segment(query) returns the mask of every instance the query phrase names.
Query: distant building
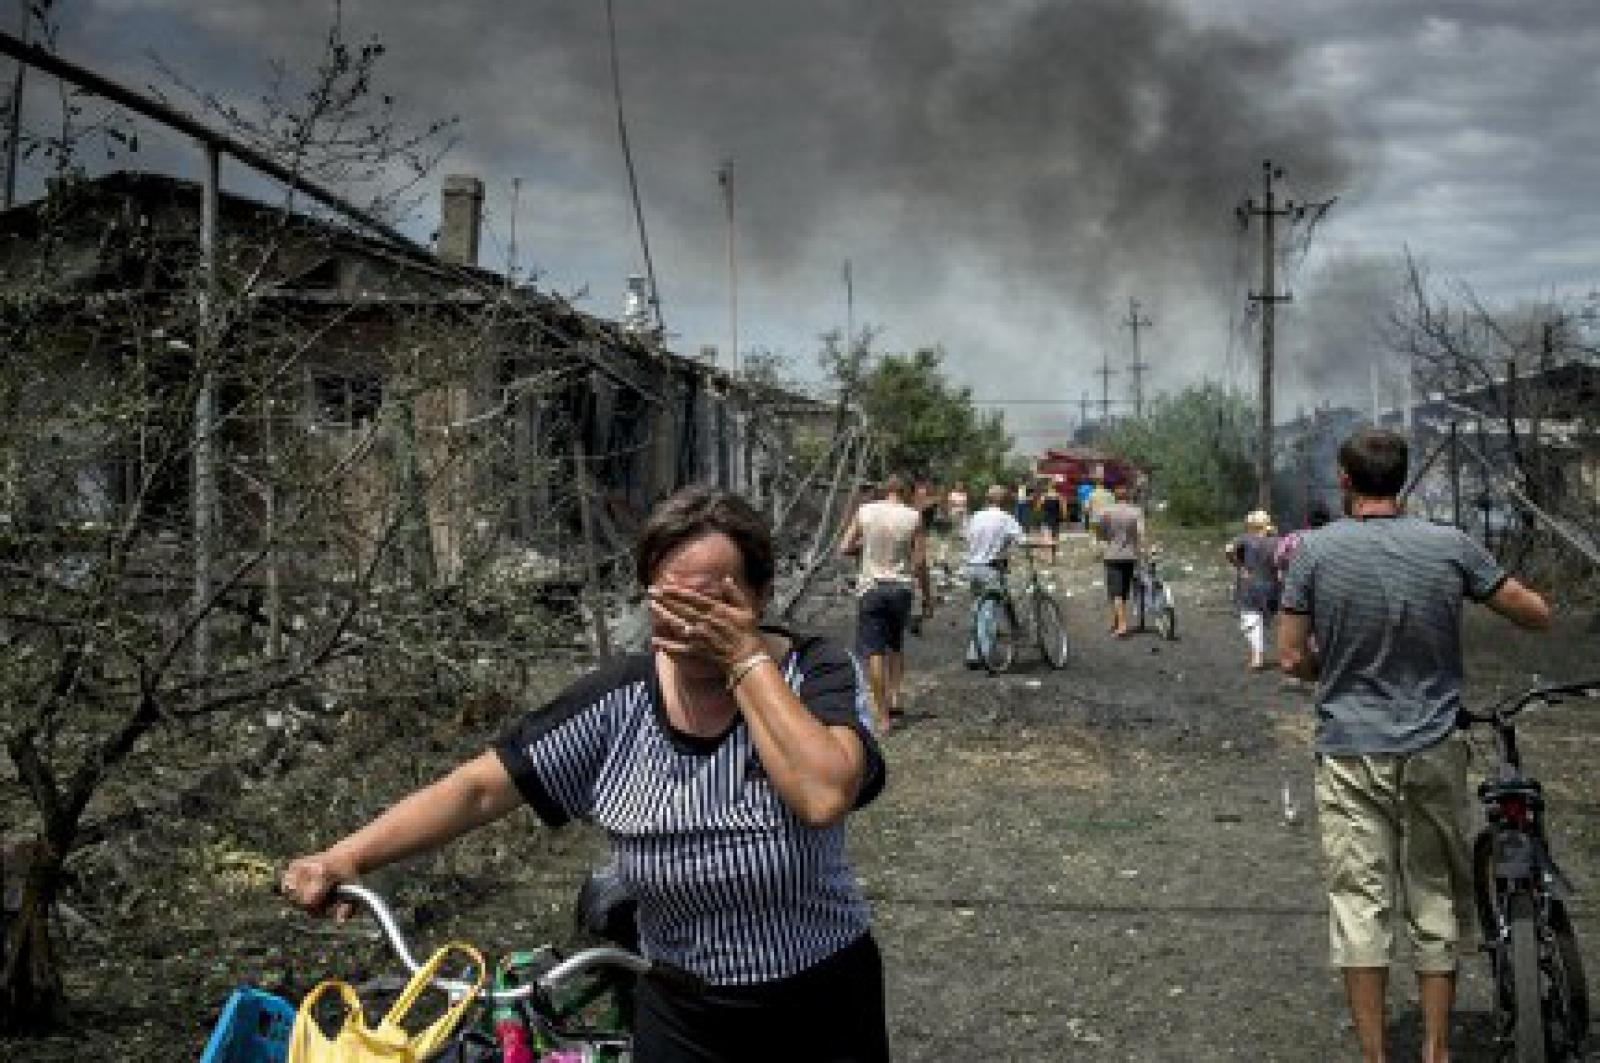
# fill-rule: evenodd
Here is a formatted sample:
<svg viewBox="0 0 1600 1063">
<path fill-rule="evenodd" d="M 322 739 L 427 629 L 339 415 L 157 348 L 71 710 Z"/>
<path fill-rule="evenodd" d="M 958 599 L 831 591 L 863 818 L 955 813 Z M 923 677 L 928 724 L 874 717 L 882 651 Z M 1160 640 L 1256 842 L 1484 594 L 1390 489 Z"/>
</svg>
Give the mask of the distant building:
<svg viewBox="0 0 1600 1063">
<path fill-rule="evenodd" d="M 1552 512 L 1600 515 L 1600 362 L 1582 353 L 1548 358 L 1541 365 L 1508 371 L 1488 382 L 1430 393 L 1415 400 L 1366 410 L 1322 407 L 1278 426 L 1277 477 L 1282 518 L 1298 520 L 1316 498 L 1337 507 L 1336 453 L 1339 443 L 1358 427 L 1374 423 L 1406 435 L 1412 445 L 1412 481 L 1407 500 L 1410 511 L 1434 520 L 1456 524 L 1491 542 L 1533 520 L 1512 489 Z"/>
</svg>

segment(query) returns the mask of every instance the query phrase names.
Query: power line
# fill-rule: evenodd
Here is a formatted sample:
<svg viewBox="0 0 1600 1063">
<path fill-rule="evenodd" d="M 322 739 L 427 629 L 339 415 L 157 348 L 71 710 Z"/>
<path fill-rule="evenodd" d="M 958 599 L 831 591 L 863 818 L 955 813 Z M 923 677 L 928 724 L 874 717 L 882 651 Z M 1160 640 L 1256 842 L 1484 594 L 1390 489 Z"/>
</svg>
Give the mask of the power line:
<svg viewBox="0 0 1600 1063">
<path fill-rule="evenodd" d="M 1245 219 L 1241 215 L 1235 232 L 1233 269 L 1227 299 L 1230 308 L 1225 359 L 1225 370 L 1229 393 L 1234 390 L 1236 383 L 1236 372 L 1235 355 L 1237 342 L 1245 324 L 1239 320 L 1240 291 L 1245 287 L 1244 274 L 1244 245 Z"/>
<path fill-rule="evenodd" d="M 629 142 L 624 114 L 613 0 L 606 0 L 606 11 L 610 60 L 616 116 L 620 143 L 625 163 L 632 202 L 650 289 L 649 299 L 654 312 L 658 331 L 664 336 L 666 331 L 661 305 L 659 287 L 650 249 L 634 163 Z"/>
<path fill-rule="evenodd" d="M 975 405 L 1071 405 L 1076 404 L 1081 400 L 1073 399 L 1010 398 L 970 398 L 968 401 Z"/>
</svg>

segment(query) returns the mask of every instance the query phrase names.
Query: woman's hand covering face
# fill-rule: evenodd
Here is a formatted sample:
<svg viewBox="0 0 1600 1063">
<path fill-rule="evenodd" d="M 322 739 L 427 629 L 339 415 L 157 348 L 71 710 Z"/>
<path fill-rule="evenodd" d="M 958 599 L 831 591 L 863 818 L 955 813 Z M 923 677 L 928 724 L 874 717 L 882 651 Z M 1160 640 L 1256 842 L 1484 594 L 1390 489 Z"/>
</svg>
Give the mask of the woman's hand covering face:
<svg viewBox="0 0 1600 1063">
<path fill-rule="evenodd" d="M 648 594 L 654 627 L 652 649 L 676 655 L 696 656 L 713 660 L 727 669 L 765 648 L 758 629 L 758 610 L 744 590 L 730 577 L 724 577 L 720 584 L 708 589 L 699 589 L 673 581 L 669 577 L 649 588 Z"/>
</svg>

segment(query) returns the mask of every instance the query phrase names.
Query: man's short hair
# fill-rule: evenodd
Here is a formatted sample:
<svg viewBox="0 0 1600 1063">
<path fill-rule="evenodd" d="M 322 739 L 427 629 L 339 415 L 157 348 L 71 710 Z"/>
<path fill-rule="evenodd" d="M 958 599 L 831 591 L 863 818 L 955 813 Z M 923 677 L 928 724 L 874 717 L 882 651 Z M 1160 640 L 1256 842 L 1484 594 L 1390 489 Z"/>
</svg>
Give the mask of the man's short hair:
<svg viewBox="0 0 1600 1063">
<path fill-rule="evenodd" d="M 1002 484 L 993 484 L 987 489 L 985 497 L 988 504 L 996 506 L 1003 506 L 1007 500 L 1009 492 L 1007 488 Z"/>
<path fill-rule="evenodd" d="M 1341 443 L 1338 453 L 1338 463 L 1356 493 L 1368 498 L 1388 498 L 1398 496 L 1404 488 L 1407 479 L 1409 448 L 1404 437 L 1394 432 L 1379 428 L 1362 428 Z"/>
<path fill-rule="evenodd" d="M 904 479 L 898 474 L 891 474 L 882 482 L 882 492 L 884 496 L 900 494 L 904 494 Z"/>
<path fill-rule="evenodd" d="M 1130 491 L 1129 486 L 1126 482 L 1118 482 L 1113 489 L 1114 496 L 1119 500 L 1127 500 Z"/>
</svg>

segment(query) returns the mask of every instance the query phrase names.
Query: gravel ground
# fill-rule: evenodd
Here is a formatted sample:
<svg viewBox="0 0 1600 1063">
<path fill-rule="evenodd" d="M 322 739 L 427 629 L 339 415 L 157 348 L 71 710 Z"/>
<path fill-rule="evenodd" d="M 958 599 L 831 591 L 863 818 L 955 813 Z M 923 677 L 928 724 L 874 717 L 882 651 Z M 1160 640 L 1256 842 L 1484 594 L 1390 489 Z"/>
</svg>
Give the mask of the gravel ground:
<svg viewBox="0 0 1600 1063">
<path fill-rule="evenodd" d="M 1075 651 L 1065 671 L 1049 671 L 1028 655 L 1014 674 L 995 678 L 961 668 L 962 602 L 954 597 L 909 649 L 912 694 L 907 718 L 888 738 L 892 785 L 856 829 L 857 856 L 875 908 L 888 963 L 893 1040 L 898 1058 L 1174 1060 L 1330 1060 L 1354 1057 L 1338 982 L 1326 965 L 1326 922 L 1310 797 L 1311 706 L 1307 694 L 1282 689 L 1276 674 L 1249 674 L 1229 601 L 1229 578 L 1209 543 L 1170 551 L 1167 567 L 1180 606 L 1180 641 L 1108 638 L 1097 567 L 1081 545 L 1064 557 L 1058 570 Z M 1531 721 L 1524 757 L 1550 786 L 1555 850 L 1582 888 L 1600 867 L 1592 754 L 1600 737 L 1596 716 L 1576 708 Z M 1537 638 L 1476 615 L 1471 625 L 1472 676 L 1476 690 L 1513 689 L 1538 671 L 1551 679 L 1596 669 L 1595 638 L 1569 622 L 1553 637 Z M 1463 983 L 1455 1042 L 1458 1059 L 1489 1060 L 1485 961 L 1472 956 Z M 1394 980 L 1391 1015 L 1401 1059 L 1416 1055 L 1414 994 L 1408 974 Z M 1581 896 L 1576 921 L 1583 941 L 1600 941 L 1595 903 Z"/>
<path fill-rule="evenodd" d="M 1056 570 L 1075 648 L 1068 668 L 1055 673 L 1027 653 L 1014 673 L 997 679 L 961 667 L 965 595 L 954 590 L 921 637 L 911 640 L 908 713 L 886 741 L 892 779 L 883 797 L 853 821 L 852 848 L 872 903 L 888 970 L 891 1035 L 897 1060 L 1333 1060 L 1354 1058 L 1338 984 L 1326 965 L 1326 931 L 1310 802 L 1310 700 L 1269 675 L 1248 674 L 1216 542 L 1197 537 L 1172 543 L 1165 567 L 1179 600 L 1181 639 L 1107 637 L 1097 567 L 1081 544 L 1069 547 Z M 72 943 L 69 982 L 79 1009 L 72 1030 L 54 1038 L 0 1044 L 0 1058 L 40 1060 L 195 1060 L 229 986 L 249 979 L 297 1000 L 320 977 L 392 974 L 393 963 L 363 928 L 316 925 L 284 911 L 240 854 L 273 863 L 332 838 L 483 744 L 483 731 L 440 728 L 423 733 L 398 727 L 333 738 L 278 774 L 167 801 L 173 782 L 130 786 L 123 800 L 178 812 L 153 818 L 125 847 L 133 856 L 119 877 L 87 860 L 77 902 L 98 935 Z M 551 834 L 516 816 L 438 858 L 382 876 L 424 943 L 462 936 L 496 950 L 569 937 L 568 903 L 584 870 L 600 857 L 601 839 L 580 829 Z M 1554 849 L 1581 890 L 1575 910 L 1579 935 L 1600 971 L 1600 907 L 1586 890 L 1600 877 L 1600 789 L 1595 785 L 1600 716 L 1583 705 L 1530 719 L 1524 753 L 1550 794 Z M 1471 686 L 1480 698 L 1528 682 L 1600 670 L 1596 636 L 1569 618 L 1552 637 L 1526 636 L 1475 612 L 1469 625 Z M 1455 1040 L 1457 1059 L 1490 1061 L 1484 961 L 1468 959 Z M 1417 1031 L 1409 976 L 1394 979 L 1392 1016 L 1400 1059 L 1414 1058 Z M 848 637 L 851 601 L 841 595 L 820 601 L 818 627 Z"/>
</svg>

